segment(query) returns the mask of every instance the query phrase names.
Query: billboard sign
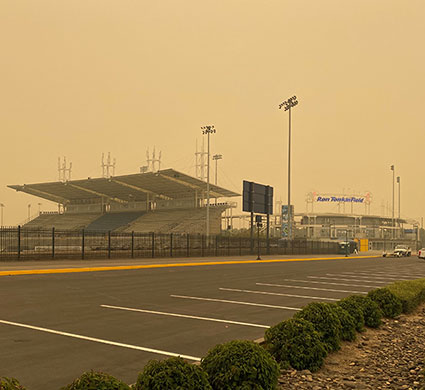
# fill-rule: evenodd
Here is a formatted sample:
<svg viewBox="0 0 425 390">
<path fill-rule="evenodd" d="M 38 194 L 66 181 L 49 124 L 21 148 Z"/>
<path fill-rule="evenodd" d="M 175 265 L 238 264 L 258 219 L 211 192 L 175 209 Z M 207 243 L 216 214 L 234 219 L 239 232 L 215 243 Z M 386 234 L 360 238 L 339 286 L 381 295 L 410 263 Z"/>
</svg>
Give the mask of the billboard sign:
<svg viewBox="0 0 425 390">
<path fill-rule="evenodd" d="M 256 213 L 263 214 L 273 214 L 273 187 L 243 180 L 243 211 Z"/>
</svg>

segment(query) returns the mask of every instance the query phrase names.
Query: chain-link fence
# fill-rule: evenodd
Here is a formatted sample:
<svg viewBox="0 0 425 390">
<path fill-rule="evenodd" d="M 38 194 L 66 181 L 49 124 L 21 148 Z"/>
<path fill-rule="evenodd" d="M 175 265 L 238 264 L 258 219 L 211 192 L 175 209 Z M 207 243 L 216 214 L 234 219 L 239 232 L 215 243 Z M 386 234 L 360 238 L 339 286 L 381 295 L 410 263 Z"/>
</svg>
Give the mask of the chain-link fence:
<svg viewBox="0 0 425 390">
<path fill-rule="evenodd" d="M 338 243 L 329 241 L 313 241 L 304 239 L 291 241 L 275 238 L 266 239 L 262 238 L 252 240 L 246 237 L 237 237 L 226 235 L 211 236 L 187 234 L 177 234 L 98 232 L 79 230 L 45 230 L 24 228 L 18 227 L 0 228 L 0 260 L 48 259 L 58 259 L 62 258 L 73 259 L 127 258 L 184 257 L 221 256 L 238 256 L 254 254 L 291 255 L 316 254 L 337 254 L 339 249 Z"/>
</svg>

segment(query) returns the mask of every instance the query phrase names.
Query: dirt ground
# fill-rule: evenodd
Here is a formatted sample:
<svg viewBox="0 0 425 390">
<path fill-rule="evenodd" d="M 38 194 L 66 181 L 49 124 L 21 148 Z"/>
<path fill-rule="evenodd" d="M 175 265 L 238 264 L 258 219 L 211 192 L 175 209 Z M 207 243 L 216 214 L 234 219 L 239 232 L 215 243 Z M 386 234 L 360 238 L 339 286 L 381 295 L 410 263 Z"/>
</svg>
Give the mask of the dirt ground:
<svg viewBox="0 0 425 390">
<path fill-rule="evenodd" d="M 354 342 L 344 342 L 340 350 L 328 356 L 323 367 L 319 371 L 312 373 L 307 370 L 301 371 L 291 370 L 283 371 L 279 381 L 279 389 L 295 389 L 300 390 L 309 389 L 313 390 L 332 389 L 420 389 L 424 381 L 423 371 L 425 360 L 425 305 L 409 316 L 403 315 L 394 320 L 383 319 L 383 325 L 378 329 L 368 329 L 359 335 Z"/>
</svg>

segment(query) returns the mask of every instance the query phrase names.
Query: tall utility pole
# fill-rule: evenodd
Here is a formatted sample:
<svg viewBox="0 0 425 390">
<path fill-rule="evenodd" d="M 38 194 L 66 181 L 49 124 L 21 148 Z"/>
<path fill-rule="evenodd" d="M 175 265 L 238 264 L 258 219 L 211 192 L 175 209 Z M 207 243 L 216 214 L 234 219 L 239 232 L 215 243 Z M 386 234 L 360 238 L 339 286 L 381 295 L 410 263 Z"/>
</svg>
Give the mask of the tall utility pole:
<svg viewBox="0 0 425 390">
<path fill-rule="evenodd" d="M 209 220 L 210 194 L 210 134 L 215 133 L 216 133 L 216 131 L 213 125 L 207 125 L 209 126 L 205 126 L 201 127 L 203 135 L 207 134 L 207 205 L 206 210 L 207 208 L 206 217 L 207 221 L 206 222 L 206 228 L 207 246 L 209 246 L 209 242 L 208 240 L 210 232 Z"/>
<path fill-rule="evenodd" d="M 395 238 L 395 234 L 394 230 L 395 226 L 395 168 L 392 164 L 390 168 L 393 173 L 392 186 L 392 236 L 393 240 Z"/>
<path fill-rule="evenodd" d="M 398 190 L 398 222 L 400 227 L 401 221 L 400 222 L 401 215 L 401 183 L 400 176 L 397 176 Z"/>
<path fill-rule="evenodd" d="M 278 106 L 280 110 L 283 106 L 285 111 L 289 111 L 289 130 L 288 151 L 288 239 L 292 239 L 292 221 L 291 198 L 291 108 L 296 106 L 298 103 L 296 95 L 292 97 L 283 102 Z"/>
</svg>

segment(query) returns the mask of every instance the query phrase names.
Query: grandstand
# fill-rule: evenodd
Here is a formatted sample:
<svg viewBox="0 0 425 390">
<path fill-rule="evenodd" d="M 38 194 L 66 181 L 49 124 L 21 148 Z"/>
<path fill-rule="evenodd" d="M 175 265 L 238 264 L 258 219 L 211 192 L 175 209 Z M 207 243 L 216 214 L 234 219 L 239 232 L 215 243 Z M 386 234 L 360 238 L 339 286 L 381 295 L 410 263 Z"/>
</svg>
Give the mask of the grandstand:
<svg viewBox="0 0 425 390">
<path fill-rule="evenodd" d="M 172 169 L 165 169 L 160 171 L 110 177 L 68 181 L 18 185 L 8 185 L 12 189 L 52 201 L 58 204 L 58 212 L 42 213 L 37 217 L 23 226 L 32 228 L 69 230 L 84 229 L 90 231 L 103 231 L 177 233 L 206 233 L 206 211 L 207 183 L 203 181 Z M 218 234 L 221 229 L 221 214 L 231 205 L 221 202 L 217 199 L 240 196 L 238 193 L 210 184 L 210 234 Z"/>
</svg>

